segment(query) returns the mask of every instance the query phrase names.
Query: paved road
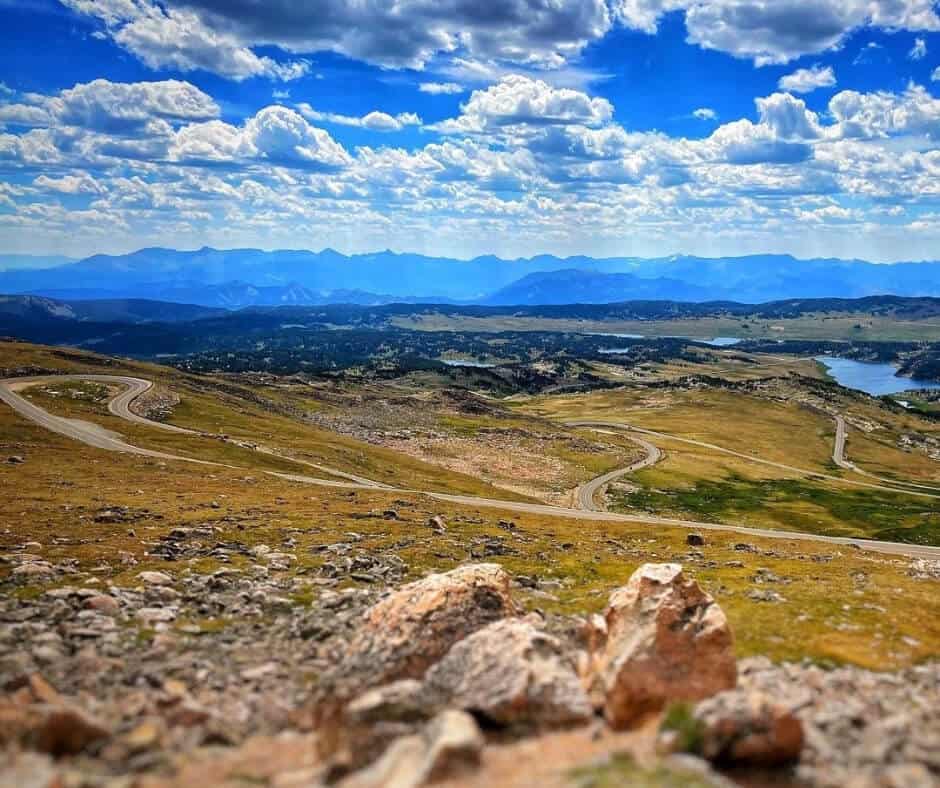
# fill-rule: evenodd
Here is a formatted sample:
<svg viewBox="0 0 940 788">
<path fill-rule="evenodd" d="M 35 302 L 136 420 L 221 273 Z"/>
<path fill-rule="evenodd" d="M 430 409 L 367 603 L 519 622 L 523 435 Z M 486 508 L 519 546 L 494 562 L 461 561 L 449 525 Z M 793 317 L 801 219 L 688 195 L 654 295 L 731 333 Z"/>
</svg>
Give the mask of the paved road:
<svg viewBox="0 0 940 788">
<path fill-rule="evenodd" d="M 937 493 L 940 491 L 936 486 L 907 481 L 886 478 L 878 476 L 863 469 L 845 458 L 845 449 L 847 434 L 846 422 L 842 415 L 836 414 L 834 418 L 836 425 L 836 431 L 833 449 L 832 459 L 837 466 L 874 480 L 882 484 L 904 487 L 912 487 Z"/>
<path fill-rule="evenodd" d="M 97 448 L 169 460 L 178 460 L 207 465 L 216 464 L 200 460 L 134 446 L 93 423 L 56 416 L 30 402 L 16 392 L 32 385 L 73 380 L 84 380 L 125 387 L 124 391 L 109 402 L 109 411 L 120 418 L 166 430 L 185 432 L 192 432 L 176 427 L 147 420 L 129 410 L 129 403 L 152 386 L 151 382 L 142 379 L 124 376 L 84 375 L 63 375 L 0 380 L 0 399 L 21 415 L 49 430 Z"/>
<path fill-rule="evenodd" d="M 150 420 L 133 412 L 129 407 L 134 400 L 153 386 L 152 381 L 128 376 L 76 374 L 66 375 L 29 377 L 0 380 L 0 398 L 23 416 L 52 431 L 101 449 L 135 454 L 168 460 L 177 460 L 219 467 L 232 467 L 217 463 L 133 446 L 94 423 L 55 416 L 20 396 L 17 392 L 31 386 L 67 381 L 88 381 L 122 387 L 122 391 L 109 401 L 108 409 L 113 415 L 130 422 L 170 432 L 193 435 L 202 434 L 194 430 Z M 307 466 L 365 487 L 388 488 L 383 484 L 303 460 L 286 457 L 266 447 L 254 446 L 256 451 Z"/>
<path fill-rule="evenodd" d="M 597 503 L 598 494 L 612 482 L 624 476 L 654 465 L 662 459 L 663 453 L 659 448 L 650 442 L 636 436 L 627 436 L 633 441 L 642 447 L 646 453 L 644 457 L 627 467 L 614 470 L 598 477 L 578 487 L 576 491 L 576 505 L 578 509 L 595 512 L 606 511 L 606 507 Z"/>
<path fill-rule="evenodd" d="M 574 427 L 592 427 L 623 430 L 683 443 L 740 458 L 751 462 L 810 477 L 822 478 L 848 485 L 940 500 L 940 493 L 930 493 L 900 488 L 883 483 L 864 482 L 793 466 L 762 458 L 710 443 L 646 429 L 624 423 L 595 420 L 562 421 L 565 426 Z M 890 484 L 906 484 L 892 480 Z M 874 477 L 877 481 L 881 477 Z"/>
<path fill-rule="evenodd" d="M 840 415 L 835 415 L 836 431 L 833 448 L 832 460 L 838 466 L 844 469 L 853 471 L 857 470 L 856 466 L 845 459 L 844 455 L 846 439 L 846 425 L 844 417 Z"/>
<path fill-rule="evenodd" d="M 940 559 L 940 547 L 921 546 L 899 543 L 837 537 L 682 520 L 643 515 L 626 515 L 552 506 L 389 487 L 384 489 L 405 494 L 419 494 L 438 500 L 469 506 L 556 517 L 614 523 L 637 523 L 733 533 L 776 539 L 819 542 L 836 547 L 849 547 L 896 556 Z M 57 380 L 78 379 L 122 385 L 137 392 L 133 397 L 126 391 L 114 399 L 121 401 L 110 412 L 123 418 L 130 412 L 132 421 L 139 423 L 141 418 L 130 411 L 129 406 L 135 397 L 150 387 L 149 381 L 123 376 L 75 375 L 54 377 L 9 379 L 0 381 L 0 398 L 22 416 L 52 431 L 97 448 L 165 459 L 212 465 L 219 464 L 150 450 L 128 444 L 93 424 L 57 417 L 36 406 L 17 394 L 16 390 L 35 383 Z M 273 476 L 300 483 L 349 489 L 375 489 L 376 482 L 363 483 L 322 479 L 301 475 L 267 472 Z M 575 426 L 630 429 L 627 425 L 602 422 L 578 422 Z M 145 424 L 163 429 L 173 427 L 144 419 Z"/>
</svg>

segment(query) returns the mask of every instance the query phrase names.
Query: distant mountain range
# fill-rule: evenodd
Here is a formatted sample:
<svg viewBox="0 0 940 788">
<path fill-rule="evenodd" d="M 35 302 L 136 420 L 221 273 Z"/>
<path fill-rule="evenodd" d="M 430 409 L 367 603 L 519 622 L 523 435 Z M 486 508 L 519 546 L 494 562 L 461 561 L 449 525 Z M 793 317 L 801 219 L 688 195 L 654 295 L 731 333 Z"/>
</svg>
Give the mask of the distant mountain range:
<svg viewBox="0 0 940 788">
<path fill-rule="evenodd" d="M 668 278 L 645 279 L 630 273 L 605 273 L 587 270 L 566 269 L 557 271 L 532 273 L 486 297 L 482 302 L 487 305 L 543 305 L 609 303 L 636 300 L 673 300 L 687 302 L 701 302 L 715 299 L 715 290 L 688 284 L 680 280 Z"/>
<path fill-rule="evenodd" d="M 821 259 L 801 260 L 785 255 L 759 255 L 729 258 L 678 256 L 650 259 L 541 256 L 507 261 L 492 256 L 463 260 L 386 252 L 347 256 L 328 249 L 322 252 L 199 249 L 193 252 L 154 248 L 119 256 L 98 255 L 49 268 L 18 267 L 0 272 L 0 292 L 54 297 L 70 301 L 85 299 L 146 299 L 231 309 L 253 306 L 306 306 L 336 303 L 375 305 L 394 302 L 517 305 L 615 302 L 645 299 L 683 301 L 730 300 L 754 304 L 790 298 L 857 298 L 871 295 L 940 296 L 940 262 L 908 262 L 877 264 L 856 260 Z"/>
<path fill-rule="evenodd" d="M 45 256 L 10 254 L 0 254 L 0 271 L 34 269 L 51 268 L 77 262 L 78 259 L 60 255 Z"/>
<path fill-rule="evenodd" d="M 53 319 L 68 321 L 81 321 L 107 323 L 167 323 L 186 322 L 226 314 L 227 310 L 187 304 L 138 299 L 112 299 L 67 301 L 37 296 L 0 296 L 0 316 L 6 319 L 21 321 L 25 323 L 46 321 Z"/>
</svg>

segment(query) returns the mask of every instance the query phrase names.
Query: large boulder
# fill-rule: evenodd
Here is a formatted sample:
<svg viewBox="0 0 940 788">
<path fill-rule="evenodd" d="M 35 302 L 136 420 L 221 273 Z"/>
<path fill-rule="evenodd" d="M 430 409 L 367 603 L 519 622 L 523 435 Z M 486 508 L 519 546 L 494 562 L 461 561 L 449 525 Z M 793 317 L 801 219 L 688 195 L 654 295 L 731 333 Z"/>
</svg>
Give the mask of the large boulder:
<svg viewBox="0 0 940 788">
<path fill-rule="evenodd" d="M 595 646 L 588 668 L 587 680 L 594 705 L 602 710 L 610 725 L 616 728 L 629 727 L 673 701 L 697 701 L 734 687 L 737 675 L 732 633 L 722 609 L 676 564 L 645 564 L 636 571 L 627 584 L 612 593 L 602 623 L 603 630 L 594 635 Z"/>
<path fill-rule="evenodd" d="M 463 567 L 441 574 L 435 574 L 404 586 L 378 602 L 366 612 L 350 643 L 344 663 L 339 669 L 341 674 L 359 677 L 370 686 L 377 686 L 401 678 L 419 678 L 456 643 L 491 622 L 518 614 L 510 593 L 510 576 L 496 564 L 478 564 Z"/>
<path fill-rule="evenodd" d="M 337 733 L 344 728 L 344 708 L 349 701 L 368 689 L 401 679 L 422 678 L 429 667 L 446 654 L 454 644 L 490 623 L 519 613 L 510 595 L 510 576 L 496 564 L 476 564 L 463 567 L 441 574 L 434 574 L 394 591 L 367 610 L 351 638 L 344 657 L 333 670 L 322 676 L 314 700 L 314 719 L 321 737 L 321 751 L 325 754 L 334 754 L 342 737 Z"/>
<path fill-rule="evenodd" d="M 425 683 L 425 693 L 435 707 L 449 706 L 463 709 L 498 726 L 522 725 L 537 728 L 557 727 L 587 721 L 593 714 L 593 709 L 580 681 L 571 657 L 565 653 L 558 639 L 539 630 L 537 616 L 521 619 L 508 619 L 492 623 L 454 645 L 444 658 L 429 671 Z"/>
<path fill-rule="evenodd" d="M 791 710 L 773 701 L 763 693 L 735 690 L 721 693 L 698 704 L 693 715 L 700 728 L 701 740 L 701 754 L 711 761 L 728 764 L 768 767 L 777 766 L 795 761 L 799 758 L 804 742 L 804 733 L 802 723 Z"/>
</svg>

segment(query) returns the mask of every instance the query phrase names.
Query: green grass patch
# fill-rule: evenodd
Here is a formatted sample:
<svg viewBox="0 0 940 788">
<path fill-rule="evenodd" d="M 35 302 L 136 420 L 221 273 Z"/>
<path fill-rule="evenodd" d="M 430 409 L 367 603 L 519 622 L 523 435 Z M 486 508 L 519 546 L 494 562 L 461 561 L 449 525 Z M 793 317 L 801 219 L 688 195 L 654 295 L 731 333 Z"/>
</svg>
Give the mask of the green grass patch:
<svg viewBox="0 0 940 788">
<path fill-rule="evenodd" d="M 832 535 L 852 534 L 873 539 L 932 545 L 940 544 L 940 515 L 934 503 L 924 499 L 872 489 L 846 490 L 828 487 L 797 479 L 749 479 L 734 473 L 721 480 L 696 480 L 692 486 L 666 489 L 646 488 L 615 496 L 615 509 L 622 511 L 639 510 L 661 514 L 674 514 L 715 523 L 735 521 L 743 515 L 762 515 L 761 522 L 769 527 L 788 528 Z"/>
</svg>

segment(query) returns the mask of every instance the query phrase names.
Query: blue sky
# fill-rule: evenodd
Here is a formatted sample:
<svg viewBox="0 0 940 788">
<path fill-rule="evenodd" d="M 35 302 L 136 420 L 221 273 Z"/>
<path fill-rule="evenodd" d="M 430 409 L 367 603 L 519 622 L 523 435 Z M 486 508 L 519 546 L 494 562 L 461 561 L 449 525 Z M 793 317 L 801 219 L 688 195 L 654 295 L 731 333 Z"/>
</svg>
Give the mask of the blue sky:
<svg viewBox="0 0 940 788">
<path fill-rule="evenodd" d="M 0 252 L 75 255 L 126 251 L 149 245 L 371 250 L 381 248 L 460 256 L 494 253 L 509 257 L 542 253 L 658 256 L 681 252 L 709 255 L 772 252 L 887 260 L 940 259 L 940 9 L 933 0 L 511 0 L 491 4 L 458 0 L 403 0 L 376 3 L 209 0 L 0 0 Z"/>
</svg>

